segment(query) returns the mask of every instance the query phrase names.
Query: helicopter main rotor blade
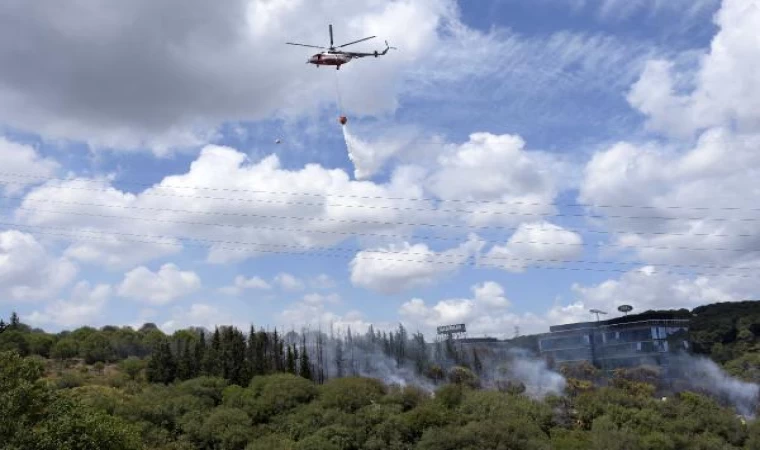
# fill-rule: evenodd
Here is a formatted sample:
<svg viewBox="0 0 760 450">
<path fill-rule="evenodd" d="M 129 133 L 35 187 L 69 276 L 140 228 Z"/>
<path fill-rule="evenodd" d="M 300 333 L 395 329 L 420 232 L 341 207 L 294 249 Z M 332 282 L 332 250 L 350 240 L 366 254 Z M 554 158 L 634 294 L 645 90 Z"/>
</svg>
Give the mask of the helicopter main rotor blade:
<svg viewBox="0 0 760 450">
<path fill-rule="evenodd" d="M 330 43 L 330 48 L 332 48 L 334 47 L 333 36 L 333 29 L 332 24 L 329 25 Z"/>
<path fill-rule="evenodd" d="M 304 44 L 287 42 L 285 43 L 289 45 L 302 46 L 307 47 L 320 49 L 324 49 L 324 47 L 317 46 Z"/>
<path fill-rule="evenodd" d="M 375 36 L 371 36 L 369 37 L 368 37 L 354 41 L 338 46 L 338 48 L 340 48 L 355 44 L 361 42 L 377 37 Z"/>
</svg>

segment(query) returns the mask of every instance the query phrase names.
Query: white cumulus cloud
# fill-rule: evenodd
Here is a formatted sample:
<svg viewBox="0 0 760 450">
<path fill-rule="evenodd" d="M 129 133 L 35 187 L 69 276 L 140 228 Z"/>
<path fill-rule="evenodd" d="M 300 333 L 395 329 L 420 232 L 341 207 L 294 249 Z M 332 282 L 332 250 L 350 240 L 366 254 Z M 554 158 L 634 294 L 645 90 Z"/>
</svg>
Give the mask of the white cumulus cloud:
<svg viewBox="0 0 760 450">
<path fill-rule="evenodd" d="M 462 211 L 461 215 L 468 224 L 483 225 L 493 223 L 515 224 L 528 220 L 536 220 L 536 216 L 555 213 L 557 209 L 551 204 L 558 191 L 556 179 L 562 165 L 559 160 L 549 154 L 525 149 L 525 142 L 521 137 L 512 135 L 495 135 L 483 132 L 470 135 L 469 142 L 456 146 L 451 146 L 439 156 L 437 169 L 432 172 L 427 181 L 427 188 L 443 201 L 443 207 Z"/>
<path fill-rule="evenodd" d="M 294 291 L 303 290 L 305 286 L 304 282 L 299 278 L 293 275 L 288 273 L 283 272 L 276 275 L 273 282 L 282 289 L 288 291 Z"/>
<path fill-rule="evenodd" d="M 245 290 L 255 289 L 260 290 L 269 290 L 273 287 L 270 284 L 260 277 L 256 276 L 249 278 L 240 275 L 235 277 L 235 279 L 232 285 L 221 288 L 220 292 L 231 295 L 239 295 Z"/>
<path fill-rule="evenodd" d="M 304 327 L 314 330 L 319 328 L 324 332 L 345 332 L 349 327 L 354 332 L 362 332 L 368 328 L 370 323 L 363 313 L 354 309 L 341 314 L 335 312 L 330 309 L 341 302 L 340 296 L 334 293 L 328 294 L 311 293 L 304 295 L 301 300 L 287 306 L 276 318 L 279 326 L 285 329 L 297 329 Z"/>
<path fill-rule="evenodd" d="M 113 289 L 109 284 L 99 284 L 93 287 L 88 281 L 81 281 L 74 286 L 68 300 L 59 299 L 47 304 L 42 311 L 35 310 L 24 319 L 31 324 L 38 326 L 54 324 L 63 327 L 72 328 L 80 326 L 93 326 L 99 324 L 103 324 L 107 322 L 103 316 L 108 302 L 112 295 Z"/>
<path fill-rule="evenodd" d="M 593 316 L 588 311 L 593 308 L 608 312 L 612 316 L 619 315 L 616 308 L 623 304 L 634 306 L 634 314 L 650 310 L 686 308 L 691 309 L 701 305 L 719 302 L 737 301 L 742 299 L 741 292 L 708 277 L 691 278 L 657 272 L 652 266 L 645 266 L 627 272 L 617 279 L 610 279 L 591 285 L 576 283 L 571 287 L 576 297 L 572 303 L 564 305 L 556 305 L 549 310 L 547 317 L 552 324 L 568 323 L 591 320 Z"/>
<path fill-rule="evenodd" d="M 715 18 L 719 30 L 712 41 L 710 48 L 693 70 L 668 61 L 654 60 L 649 63 L 628 97 L 630 103 L 646 115 L 651 129 L 663 133 L 698 138 L 665 143 L 657 141 L 635 143 L 623 141 L 595 154 L 585 168 L 579 199 L 592 206 L 588 209 L 603 218 L 600 222 L 612 232 L 611 241 L 621 247 L 626 248 L 645 264 L 676 264 L 690 268 L 697 272 L 739 274 L 760 263 L 756 250 L 760 247 L 760 224 L 754 214 L 760 192 L 756 182 L 760 174 L 760 108 L 760 81 L 756 75 L 760 67 L 760 41 L 755 31 L 760 25 L 760 0 L 725 0 Z"/>
<path fill-rule="evenodd" d="M 415 202 L 412 211 L 401 207 L 406 204 L 398 198 L 422 198 L 423 192 L 416 179 L 401 171 L 384 184 L 352 181 L 344 171 L 310 164 L 295 170 L 284 169 L 275 154 L 252 163 L 243 153 L 227 147 L 207 146 L 191 165 L 187 173 L 165 177 L 161 182 L 139 193 L 124 192 L 111 186 L 108 180 L 78 178 L 47 183 L 32 190 L 15 213 L 16 218 L 24 224 L 56 228 L 58 234 L 70 229 L 75 231 L 67 254 L 83 262 L 121 267 L 142 263 L 177 252 L 187 245 L 206 245 L 209 249 L 207 257 L 210 262 L 222 264 L 274 253 L 298 253 L 332 246 L 349 239 L 353 233 L 396 234 L 429 216 L 430 203 L 426 201 Z M 185 244 L 181 238 L 192 239 Z"/>
<path fill-rule="evenodd" d="M 545 331 L 548 324 L 545 318 L 531 313 L 517 314 L 510 311 L 511 302 L 505 295 L 504 288 L 498 283 L 489 281 L 471 286 L 472 297 L 466 298 L 453 298 L 441 300 L 429 306 L 423 299 L 414 298 L 402 304 L 398 311 L 405 323 L 411 327 L 419 329 L 429 337 L 435 336 L 436 326 L 462 323 L 466 325 L 468 334 L 478 336 L 486 335 L 501 338 L 512 337 L 517 326 L 521 334 L 526 334 Z"/>
<path fill-rule="evenodd" d="M 335 280 L 328 275 L 323 273 L 316 276 L 311 279 L 309 285 L 314 289 L 330 289 L 335 288 L 337 284 Z"/>
<path fill-rule="evenodd" d="M 583 251 L 583 241 L 581 235 L 545 221 L 540 221 L 520 225 L 510 238 L 505 245 L 497 245 L 491 248 L 482 258 L 480 262 L 483 266 L 495 267 L 514 272 L 521 272 L 531 266 L 552 266 L 561 265 L 563 261 L 571 261 L 579 256 Z"/>
<path fill-rule="evenodd" d="M 760 38 L 756 31 L 760 26 L 760 0 L 724 0 L 714 20 L 720 30 L 712 41 L 709 52 L 700 59 L 698 67 L 695 71 L 674 73 L 674 63 L 664 60 L 651 60 L 627 98 L 633 106 L 649 117 L 649 126 L 653 129 L 682 136 L 711 127 L 732 125 L 743 131 L 758 131 L 760 124 L 760 79 L 756 76 L 760 69 Z"/>
<path fill-rule="evenodd" d="M 3 164 L 0 168 L 0 192 L 4 191 L 10 194 L 14 194 L 25 187 L 39 182 L 47 177 L 52 176 L 60 166 L 57 162 L 52 159 L 42 157 L 33 147 L 12 141 L 0 135 L 0 160 Z"/>
<path fill-rule="evenodd" d="M 156 273 L 143 266 L 134 269 L 127 273 L 118 288 L 118 295 L 135 300 L 157 305 L 163 305 L 185 296 L 189 295 L 199 290 L 201 286 L 201 278 L 193 271 L 182 271 L 174 264 L 163 264 Z"/>
<path fill-rule="evenodd" d="M 760 134 L 737 136 L 722 128 L 706 131 L 693 148 L 678 151 L 655 145 L 639 145 L 620 143 L 595 155 L 588 164 L 580 191 L 581 202 L 593 205 L 589 210 L 602 218 L 598 221 L 611 232 L 610 239 L 621 250 L 628 250 L 644 263 L 686 265 L 697 272 L 718 272 L 741 273 L 758 261 L 757 250 L 760 246 L 760 223 L 753 219 L 760 189 L 755 182 L 760 176 L 760 155 L 756 150 L 760 144 Z M 672 270 L 683 271 L 688 267 L 677 267 Z"/>
<path fill-rule="evenodd" d="M 14 230 L 0 231 L 0 298 L 13 301 L 32 301 L 49 299 L 57 295 L 60 290 L 72 282 L 78 271 L 78 267 L 71 261 L 64 257 L 53 257 L 33 235 Z"/>
<path fill-rule="evenodd" d="M 234 314 L 224 309 L 217 306 L 204 303 L 194 303 L 187 307 L 176 307 L 172 309 L 169 319 L 159 325 L 164 332 L 170 333 L 177 330 L 189 327 L 202 327 L 212 332 L 216 326 L 234 326 L 246 331 L 251 324 L 247 321 L 243 320 Z"/>
<path fill-rule="evenodd" d="M 468 240 L 457 247 L 442 251 L 436 251 L 429 248 L 427 244 L 422 243 L 412 244 L 405 242 L 399 245 L 392 244 L 386 247 L 370 248 L 359 252 L 350 263 L 351 280 L 354 285 L 387 294 L 397 293 L 405 290 L 430 284 L 445 275 L 453 273 L 479 252 L 484 244 L 480 239 L 473 235 Z"/>
</svg>

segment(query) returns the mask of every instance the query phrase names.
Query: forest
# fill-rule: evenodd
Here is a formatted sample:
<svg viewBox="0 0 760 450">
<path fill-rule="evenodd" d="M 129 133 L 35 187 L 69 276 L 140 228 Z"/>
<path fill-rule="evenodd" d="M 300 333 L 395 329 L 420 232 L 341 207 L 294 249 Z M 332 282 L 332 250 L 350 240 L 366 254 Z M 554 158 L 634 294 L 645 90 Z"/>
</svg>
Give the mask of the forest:
<svg viewBox="0 0 760 450">
<path fill-rule="evenodd" d="M 694 384 L 676 389 L 662 381 L 656 368 L 644 367 L 603 374 L 590 365 L 549 368 L 534 356 L 535 336 L 520 336 L 495 351 L 487 346 L 461 346 L 449 340 L 432 344 L 401 326 L 392 331 L 312 330 L 290 331 L 220 327 L 213 330 L 185 329 L 167 335 L 152 323 L 135 330 L 129 327 L 85 327 L 53 334 L 29 327 L 13 312 L 7 321 L 0 320 L 0 449 L 15 449 L 553 449 L 760 449 L 760 425 L 755 419 L 756 397 L 751 411 L 738 411 L 731 395 L 722 396 Z M 728 374 L 748 382 L 759 382 L 760 301 L 709 305 L 668 313 L 691 319 L 690 336 L 694 352 L 709 358 Z M 726 378 L 722 380 L 734 391 L 758 386 Z"/>
</svg>

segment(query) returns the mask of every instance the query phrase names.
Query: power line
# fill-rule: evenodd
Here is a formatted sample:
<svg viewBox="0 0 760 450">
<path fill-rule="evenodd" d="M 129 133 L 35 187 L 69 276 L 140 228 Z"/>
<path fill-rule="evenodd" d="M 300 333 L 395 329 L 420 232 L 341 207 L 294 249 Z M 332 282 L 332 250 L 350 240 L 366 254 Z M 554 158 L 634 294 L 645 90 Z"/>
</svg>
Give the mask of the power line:
<svg viewBox="0 0 760 450">
<path fill-rule="evenodd" d="M 563 267 L 535 265 L 526 266 L 525 264 L 515 265 L 505 265 L 487 264 L 486 267 L 499 268 L 511 268 L 520 270 L 533 269 L 605 272 L 634 273 L 629 269 L 592 268 L 584 267 Z M 462 261 L 429 260 L 411 259 L 381 258 L 369 257 L 363 254 L 354 254 L 354 259 L 358 258 L 377 261 L 402 262 L 454 265 L 458 266 L 467 265 L 478 267 L 482 266 L 479 260 L 473 261 L 468 260 Z M 319 250 L 327 253 L 315 253 L 312 249 L 304 248 L 307 253 L 292 251 L 257 249 L 255 251 L 260 253 L 279 254 L 285 254 L 297 256 L 331 257 L 344 258 L 352 255 L 345 249 L 336 248 L 325 250 Z M 687 272 L 654 270 L 650 273 L 656 273 L 687 276 L 699 275 L 704 276 L 713 276 L 735 278 L 756 278 L 757 275 L 745 274 L 697 272 Z M 34 231 L 30 234 L 57 236 L 86 241 L 103 242 L 113 242 L 91 236 L 76 236 L 76 235 Z M 117 238 L 128 242 L 179 246 L 183 244 L 165 242 L 125 239 Z M 218 248 L 236 251 L 250 251 L 250 249 L 243 249 L 239 247 L 233 247 L 219 246 Z M 406 255 L 408 252 L 375 252 L 373 253 Z M 540 260 L 548 263 L 554 260 Z M 280 245 L 278 244 L 261 244 L 265 245 Z M 202 247 L 208 247 L 208 245 L 198 245 Z M 651 264 L 641 264 L 645 266 L 651 266 Z"/>
<path fill-rule="evenodd" d="M 68 231 L 72 233 L 85 233 L 105 235 L 157 239 L 184 240 L 202 243 L 208 245 L 228 245 L 265 246 L 292 249 L 304 251 L 329 251 L 357 253 L 361 252 L 366 253 L 399 254 L 415 256 L 427 256 L 431 253 L 426 253 L 403 251 L 394 251 L 356 248 L 326 247 L 285 244 L 276 244 L 256 242 L 226 241 L 163 235 L 150 235 L 133 233 L 113 232 L 105 232 L 97 230 L 79 230 L 54 227 L 31 226 L 14 224 L 21 227 L 45 229 L 56 229 Z M 618 264 L 643 264 L 639 262 L 571 260 L 549 259 L 521 258 L 494 256 L 478 256 L 479 259 L 492 260 L 501 260 L 527 262 L 570 263 L 611 265 Z M 760 270 L 760 267 L 715 266 L 707 265 L 688 265 L 649 263 L 645 265 L 656 267 L 695 268 L 702 268 L 722 270 Z M 449 253 L 441 252 L 434 256 L 438 258 L 468 258 L 474 255 L 470 253 Z"/>
<path fill-rule="evenodd" d="M 510 211 L 467 210 L 445 209 L 422 209 L 410 207 L 404 207 L 381 205 L 370 205 L 362 204 L 350 205 L 323 203 L 295 202 L 275 200 L 255 199 L 249 199 L 245 201 L 256 203 L 273 204 L 291 206 L 311 206 L 323 208 L 345 208 L 368 209 L 400 211 L 455 213 L 484 214 L 503 216 L 530 217 L 568 217 L 600 219 L 666 220 L 672 221 L 681 220 L 687 221 L 742 222 L 751 222 L 760 221 L 760 217 L 741 218 L 681 217 L 655 216 L 637 216 L 603 215 L 563 213 L 534 213 Z M 52 199 L 38 199 L 23 197 L 0 195 L 1 198 L 31 202 L 70 204 L 72 205 L 150 210 L 150 208 L 141 207 L 130 205 L 109 205 L 75 202 Z M 194 211 L 160 208 L 152 208 L 154 210 L 211 215 L 250 217 L 247 213 L 230 213 Z"/>
<path fill-rule="evenodd" d="M 517 227 L 497 225 L 490 225 L 476 226 L 459 224 L 439 223 L 420 223 L 388 222 L 346 219 L 340 219 L 324 217 L 283 216 L 273 215 L 248 214 L 244 216 L 267 219 L 277 219 L 363 225 L 370 225 L 404 227 L 437 227 L 451 229 L 484 229 L 517 231 Z M 35 208 L 5 206 L 0 206 L 0 209 L 6 209 L 32 211 L 68 215 L 118 219 L 201 226 L 227 227 L 241 229 L 249 228 L 251 226 L 223 223 L 197 222 L 141 217 L 100 214 L 81 212 L 52 210 Z M 565 231 L 580 233 L 617 234 L 626 235 L 638 235 L 642 236 L 651 235 L 708 237 L 758 237 L 753 234 L 731 234 L 697 233 L 649 232 L 618 231 L 583 229 L 565 229 Z M 162 208 L 142 208 L 142 209 L 159 212 L 185 212 L 191 214 L 203 214 L 204 212 L 173 210 Z M 123 209 L 138 209 L 136 207 L 121 205 L 107 205 L 87 204 L 90 206 L 109 207 Z M 540 226 L 522 226 L 523 229 L 546 230 Z"/>
<path fill-rule="evenodd" d="M 592 244 L 583 242 L 552 242 L 529 240 L 511 240 L 507 241 L 479 238 L 480 241 L 487 244 L 500 245 L 506 244 L 513 245 L 526 245 L 569 246 L 584 247 L 588 246 L 599 247 L 619 247 L 623 249 L 652 250 L 661 250 L 735 252 L 747 253 L 760 252 L 760 247 L 743 249 L 716 247 L 659 246 L 635 245 L 637 246 L 615 243 L 596 243 Z M 421 241 L 430 240 L 438 240 L 451 242 L 457 244 L 463 244 L 469 241 L 459 238 L 431 235 L 424 236 L 411 234 L 407 235 L 388 233 L 370 233 L 355 231 L 323 230 L 302 228 L 249 225 L 245 229 L 268 231 L 301 233 L 324 234 L 351 237 L 363 237 L 384 238 L 397 240 L 402 239 L 412 240 L 416 239 Z M 47 226 L 38 226 L 7 222 L 0 222 L 0 225 L 10 227 L 27 227 L 49 229 L 68 229 L 63 227 Z M 176 239 L 193 239 L 185 237 L 177 236 Z M 107 216 L 121 218 L 123 216 Z M 205 224 L 217 226 L 219 224 Z"/>
<path fill-rule="evenodd" d="M 260 194 L 336 198 L 344 198 L 362 200 L 382 200 L 436 203 L 444 202 L 466 204 L 538 206 L 559 206 L 593 208 L 650 209 L 665 209 L 711 211 L 760 211 L 760 208 L 728 207 L 691 207 L 675 205 L 664 205 L 660 206 L 646 205 L 614 205 L 583 203 L 536 202 L 518 201 L 484 200 L 460 199 L 446 199 L 427 197 L 403 197 L 339 194 L 330 194 L 307 192 L 277 191 L 273 190 L 232 188 L 224 188 L 208 186 L 188 185 L 164 185 L 160 186 L 153 183 L 143 183 L 124 181 L 118 181 L 122 185 L 141 187 L 148 187 L 154 189 L 181 189 L 200 190 L 216 192 L 226 192 Z M 75 180 L 57 177 L 47 177 L 7 172 L 0 172 L 0 176 L 15 178 L 36 179 L 42 181 L 49 181 L 91 183 L 98 183 L 107 184 L 107 188 L 77 188 L 72 186 L 56 187 L 62 189 L 101 191 L 116 188 L 100 180 Z M 255 201 L 247 198 L 233 198 L 202 196 L 193 195 L 189 196 L 174 194 L 161 194 L 149 192 L 143 192 L 138 195 L 164 196 L 229 201 Z"/>
</svg>

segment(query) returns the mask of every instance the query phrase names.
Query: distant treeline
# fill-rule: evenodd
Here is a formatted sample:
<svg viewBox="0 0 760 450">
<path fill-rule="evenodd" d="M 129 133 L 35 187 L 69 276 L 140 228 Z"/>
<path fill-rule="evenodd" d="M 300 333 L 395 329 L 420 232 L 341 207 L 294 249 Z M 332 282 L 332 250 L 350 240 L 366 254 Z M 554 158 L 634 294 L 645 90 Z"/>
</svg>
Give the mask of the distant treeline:
<svg viewBox="0 0 760 450">
<path fill-rule="evenodd" d="M 137 330 L 127 327 L 106 326 L 99 329 L 88 327 L 51 334 L 22 323 L 14 312 L 8 324 L 2 322 L 3 332 L 0 336 L 0 351 L 11 350 L 23 356 L 36 355 L 60 361 L 82 359 L 86 364 L 126 362 L 127 367 L 133 360 L 147 360 L 145 371 L 148 381 L 164 383 L 204 376 L 221 377 L 234 384 L 245 385 L 255 376 L 288 372 L 323 384 L 327 378 L 373 374 L 378 371 L 379 360 L 385 360 L 392 368 L 405 367 L 418 375 L 426 375 L 432 382 L 445 378 L 445 369 L 455 365 L 480 370 L 482 366 L 477 349 L 465 348 L 449 340 L 430 346 L 421 333 L 409 334 L 402 324 L 392 331 L 376 331 L 371 325 L 364 334 L 354 334 L 350 329 L 340 335 L 318 331 L 287 332 L 256 330 L 253 326 L 245 333 L 236 327 L 220 326 L 212 332 L 199 328 L 187 328 L 168 335 L 149 322 Z"/>
<path fill-rule="evenodd" d="M 433 380 L 441 378 L 443 370 L 453 365 L 466 366 L 477 372 L 482 366 L 479 346 L 460 346 L 448 340 L 431 347 L 420 333 L 409 334 L 403 326 L 391 331 L 376 331 L 371 327 L 362 334 L 353 333 L 350 329 L 338 336 L 322 331 L 282 332 L 251 328 L 245 333 L 237 328 L 224 326 L 211 331 L 195 328 L 179 330 L 170 335 L 163 333 L 155 324 L 147 323 L 137 330 L 127 327 L 106 326 L 99 329 L 85 327 L 53 334 L 23 324 L 16 313 L 12 313 L 7 322 L 0 318 L 0 350 L 15 350 L 21 355 L 35 355 L 58 360 L 81 358 L 88 364 L 117 362 L 129 358 L 149 358 L 148 372 L 152 380 L 165 382 L 192 378 L 199 375 L 220 376 L 232 381 L 243 381 L 257 375 L 284 372 L 297 374 L 321 383 L 327 378 L 367 373 L 366 366 L 378 357 L 387 358 Z M 686 309 L 650 311 L 611 320 L 616 321 L 643 320 L 662 317 L 690 319 L 690 339 L 695 353 L 706 355 L 724 366 L 731 374 L 760 383 L 760 300 L 711 304 L 698 307 L 691 311 Z M 508 345 L 527 349 L 537 354 L 537 337 L 528 335 L 509 340 Z"/>
</svg>

